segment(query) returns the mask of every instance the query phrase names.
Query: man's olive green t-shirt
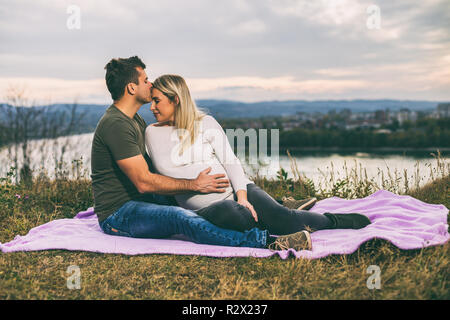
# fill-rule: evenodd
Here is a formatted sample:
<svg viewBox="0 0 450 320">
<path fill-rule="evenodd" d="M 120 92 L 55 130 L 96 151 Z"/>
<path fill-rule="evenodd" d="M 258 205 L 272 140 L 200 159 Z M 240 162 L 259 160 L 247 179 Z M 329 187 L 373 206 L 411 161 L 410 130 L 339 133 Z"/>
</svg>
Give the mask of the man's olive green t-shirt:
<svg viewBox="0 0 450 320">
<path fill-rule="evenodd" d="M 143 195 L 139 193 L 137 189 L 131 181 L 123 172 L 115 161 L 141 155 L 144 157 L 150 170 L 152 168 L 150 160 L 146 152 L 145 143 L 145 134 L 146 124 L 143 118 L 137 114 L 132 119 L 126 115 L 113 104 L 106 111 L 97 125 L 94 135 L 92 146 L 91 155 L 92 185 L 94 197 L 94 210 L 97 215 L 100 222 L 104 220 L 127 202 L 131 200 L 141 200 Z"/>
</svg>

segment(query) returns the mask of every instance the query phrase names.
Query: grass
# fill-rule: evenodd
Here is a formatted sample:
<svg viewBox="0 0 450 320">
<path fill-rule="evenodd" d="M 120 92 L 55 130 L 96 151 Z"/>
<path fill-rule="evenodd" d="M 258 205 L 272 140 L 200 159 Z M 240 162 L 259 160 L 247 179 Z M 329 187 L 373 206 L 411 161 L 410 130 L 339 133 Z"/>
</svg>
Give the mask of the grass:
<svg viewBox="0 0 450 320">
<path fill-rule="evenodd" d="M 195 256 L 167 255 L 143 255 L 133 256 L 57 250 L 0 254 L 0 299 L 244 299 L 450 299 L 448 283 L 450 244 L 414 250 L 401 250 L 384 240 L 375 239 L 365 243 L 351 255 L 332 255 L 321 259 L 311 260 L 290 258 L 283 260 L 276 256 L 268 258 L 218 258 Z M 92 199 L 91 182 L 83 177 L 76 180 L 59 179 L 51 181 L 43 177 L 28 184 L 10 184 L 11 176 L 2 179 L 0 186 L 0 243 L 11 241 L 17 234 L 24 235 L 32 228 L 52 220 L 62 218 L 72 218 L 76 213 L 93 205 Z M 275 181 L 257 177 L 254 181 L 274 197 L 289 196 L 300 198 L 312 195 L 322 198 L 335 195 L 353 198 L 370 194 L 378 188 L 372 181 L 347 177 L 345 181 L 335 181 L 330 190 L 317 190 L 312 182 L 304 178 L 289 179 L 280 171 L 279 179 Z M 407 193 L 425 202 L 443 204 L 450 208 L 449 189 L 450 175 L 445 171 L 436 176 L 433 182 L 421 188 L 409 188 Z M 67 268 L 72 265 L 79 266 L 81 273 L 81 290 L 71 290 L 67 288 Z M 381 271 L 381 288 L 371 290 L 366 286 L 370 274 L 366 272 L 370 265 L 377 265 Z"/>
</svg>

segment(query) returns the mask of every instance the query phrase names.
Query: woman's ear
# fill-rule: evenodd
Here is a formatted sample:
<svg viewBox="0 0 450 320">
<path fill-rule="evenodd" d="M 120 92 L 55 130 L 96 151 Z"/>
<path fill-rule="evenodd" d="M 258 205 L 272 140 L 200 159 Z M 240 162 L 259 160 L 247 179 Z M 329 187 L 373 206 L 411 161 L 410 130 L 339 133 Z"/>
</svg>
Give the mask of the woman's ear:
<svg viewBox="0 0 450 320">
<path fill-rule="evenodd" d="M 176 94 L 175 99 L 175 103 L 177 107 L 180 103 L 179 98 Z"/>
</svg>

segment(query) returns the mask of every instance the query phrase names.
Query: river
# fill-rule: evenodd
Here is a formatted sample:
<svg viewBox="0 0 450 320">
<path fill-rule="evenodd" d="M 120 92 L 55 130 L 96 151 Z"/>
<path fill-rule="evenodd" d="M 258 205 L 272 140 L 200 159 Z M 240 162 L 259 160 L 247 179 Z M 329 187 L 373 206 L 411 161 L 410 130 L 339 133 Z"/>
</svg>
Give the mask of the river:
<svg viewBox="0 0 450 320">
<path fill-rule="evenodd" d="M 341 152 L 337 151 L 325 152 L 316 150 L 307 152 L 295 151 L 290 158 L 284 151 L 277 157 L 270 158 L 270 164 L 263 167 L 248 164 L 240 157 L 245 171 L 250 178 L 257 174 L 270 178 L 276 178 L 281 167 L 287 172 L 288 178 L 295 178 L 299 174 L 313 180 L 315 184 L 327 188 L 339 179 L 348 178 L 364 178 L 371 179 L 381 185 L 383 180 L 396 181 L 403 186 L 406 177 L 410 184 L 416 186 L 421 186 L 437 177 L 442 171 L 442 165 L 439 169 L 437 161 L 429 152 L 385 153 L 355 152 Z M 44 173 L 53 178 L 56 172 L 64 173 L 71 177 L 82 176 L 89 177 L 90 171 L 90 155 L 93 133 L 84 134 L 47 140 L 30 141 L 30 151 L 31 167 L 35 174 Z M 0 176 L 4 177 L 14 163 L 11 159 L 14 149 L 3 148 L 0 152 Z M 450 171 L 447 159 L 443 159 L 446 172 Z M 20 159 L 22 152 L 20 146 L 17 151 Z M 18 160 L 19 167 L 22 161 Z"/>
</svg>

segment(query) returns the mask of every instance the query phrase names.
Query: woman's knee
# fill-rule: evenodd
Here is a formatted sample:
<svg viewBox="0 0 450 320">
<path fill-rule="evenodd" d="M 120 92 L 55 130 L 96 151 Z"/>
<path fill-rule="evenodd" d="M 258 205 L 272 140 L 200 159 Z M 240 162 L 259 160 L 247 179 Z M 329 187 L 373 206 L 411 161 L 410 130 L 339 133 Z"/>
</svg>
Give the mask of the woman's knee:
<svg viewBox="0 0 450 320">
<path fill-rule="evenodd" d="M 254 183 L 250 183 L 252 184 L 247 184 L 247 193 L 253 192 L 259 189 L 261 189 Z"/>
<path fill-rule="evenodd" d="M 214 209 L 210 216 L 215 222 L 215 224 L 219 225 L 224 228 L 231 229 L 239 231 L 243 231 L 251 229 L 255 226 L 254 219 L 252 223 L 252 216 L 250 211 L 246 208 L 233 200 L 223 200 L 221 204 Z"/>
<path fill-rule="evenodd" d="M 247 187 L 247 195 L 248 199 L 252 204 L 252 202 L 256 202 L 260 203 L 265 202 L 271 198 L 265 191 L 255 184 L 254 183 L 252 184 L 248 184 Z"/>
<path fill-rule="evenodd" d="M 211 214 L 222 221 L 228 221 L 234 218 L 237 213 L 238 213 L 239 209 L 238 203 L 236 201 L 232 200 L 224 200 L 219 204 L 215 206 L 211 212 Z"/>
<path fill-rule="evenodd" d="M 234 222 L 237 230 L 242 231 L 249 230 L 256 226 L 256 223 L 249 209 L 235 201 L 230 201 L 233 202 L 229 204 L 229 210 L 231 217 L 231 218 Z"/>
</svg>

